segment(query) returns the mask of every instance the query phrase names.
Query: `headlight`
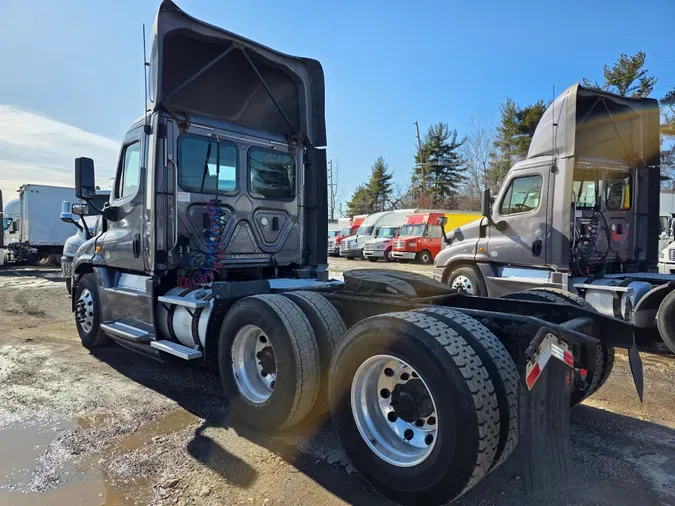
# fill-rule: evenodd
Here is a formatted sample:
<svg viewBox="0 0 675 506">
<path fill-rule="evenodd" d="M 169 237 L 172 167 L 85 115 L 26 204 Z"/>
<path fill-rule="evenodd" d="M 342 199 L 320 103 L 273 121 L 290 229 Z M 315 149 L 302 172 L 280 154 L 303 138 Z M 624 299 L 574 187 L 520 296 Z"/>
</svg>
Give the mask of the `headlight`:
<svg viewBox="0 0 675 506">
<path fill-rule="evenodd" d="M 415 247 L 416 245 L 416 241 L 410 241 L 409 243 L 408 241 L 408 246 L 411 247 Z"/>
<path fill-rule="evenodd" d="M 79 245 L 75 244 L 65 244 L 63 252 L 64 256 L 68 256 L 73 257 L 79 247 Z"/>
</svg>

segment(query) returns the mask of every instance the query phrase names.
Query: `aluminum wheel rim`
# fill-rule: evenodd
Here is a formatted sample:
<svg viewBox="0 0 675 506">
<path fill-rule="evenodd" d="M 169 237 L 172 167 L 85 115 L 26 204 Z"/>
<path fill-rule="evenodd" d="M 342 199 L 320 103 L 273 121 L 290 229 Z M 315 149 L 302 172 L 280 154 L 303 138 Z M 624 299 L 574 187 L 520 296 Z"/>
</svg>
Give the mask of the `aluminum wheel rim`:
<svg viewBox="0 0 675 506">
<path fill-rule="evenodd" d="M 463 275 L 458 275 L 453 281 L 452 288 L 463 291 L 469 294 L 475 295 L 475 288 L 472 282 L 467 276 Z"/>
<path fill-rule="evenodd" d="M 377 456 L 389 464 L 399 467 L 413 467 L 427 459 L 435 447 L 438 433 L 438 420 L 435 402 L 424 380 L 411 366 L 399 358 L 388 355 L 376 355 L 363 362 L 356 372 L 352 381 L 351 394 L 351 406 L 356 425 L 364 441 Z M 393 406 L 396 388 L 414 381 L 417 389 L 424 388 L 430 402 L 431 413 L 426 412 L 416 420 L 407 420 L 396 415 L 396 410 Z"/>
<path fill-rule="evenodd" d="M 261 404 L 265 402 L 271 397 L 276 383 L 276 363 L 271 342 L 265 333 L 255 325 L 249 324 L 241 328 L 236 334 L 232 344 L 231 355 L 233 375 L 240 393 L 250 402 L 256 404 Z M 270 355 L 274 368 L 273 372 L 268 370 L 270 366 Z M 263 354 L 267 355 L 267 364 L 266 362 Z"/>
<path fill-rule="evenodd" d="M 85 288 L 81 293 L 78 300 L 77 311 L 78 321 L 82 329 L 88 334 L 93 329 L 94 319 L 93 296 L 89 290 Z"/>
</svg>

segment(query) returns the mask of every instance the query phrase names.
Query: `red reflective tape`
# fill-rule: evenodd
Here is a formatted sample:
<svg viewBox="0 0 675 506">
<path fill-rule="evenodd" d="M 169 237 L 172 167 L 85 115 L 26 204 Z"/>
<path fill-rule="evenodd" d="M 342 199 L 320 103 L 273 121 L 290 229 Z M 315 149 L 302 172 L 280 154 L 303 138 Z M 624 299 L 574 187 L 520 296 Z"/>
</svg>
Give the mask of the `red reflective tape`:
<svg viewBox="0 0 675 506">
<path fill-rule="evenodd" d="M 585 381 L 587 374 L 587 370 L 582 368 L 581 370 L 580 368 L 580 374 L 583 380 L 584 379 Z"/>
<path fill-rule="evenodd" d="M 571 367 L 575 366 L 574 365 L 574 359 L 573 355 L 569 352 L 565 352 L 564 355 L 564 363 Z"/>
<path fill-rule="evenodd" d="M 535 383 L 541 373 L 541 369 L 538 363 L 537 363 L 527 377 L 526 380 L 527 385 L 530 390 Z"/>
</svg>

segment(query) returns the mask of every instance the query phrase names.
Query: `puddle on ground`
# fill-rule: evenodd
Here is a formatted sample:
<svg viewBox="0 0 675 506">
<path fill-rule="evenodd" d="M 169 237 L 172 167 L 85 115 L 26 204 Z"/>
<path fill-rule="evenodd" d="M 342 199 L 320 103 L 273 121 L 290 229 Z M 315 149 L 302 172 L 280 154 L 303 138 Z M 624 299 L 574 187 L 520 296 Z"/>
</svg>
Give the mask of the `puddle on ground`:
<svg viewBox="0 0 675 506">
<path fill-rule="evenodd" d="M 111 414 L 97 413 L 77 418 L 77 424 L 63 421 L 56 423 L 37 423 L 0 429 L 0 506 L 59 506 L 63 505 L 100 506 L 135 506 L 149 503 L 152 493 L 152 484 L 146 478 L 114 479 L 99 470 L 99 463 L 133 451 L 155 440 L 200 422 L 198 417 L 182 409 L 178 409 L 128 435 L 113 442 L 102 450 L 78 460 L 74 457 L 58 471 L 59 482 L 56 487 L 42 492 L 35 492 L 35 472 L 38 459 L 59 436 L 77 428 L 88 430 L 104 427 L 111 423 Z"/>
</svg>

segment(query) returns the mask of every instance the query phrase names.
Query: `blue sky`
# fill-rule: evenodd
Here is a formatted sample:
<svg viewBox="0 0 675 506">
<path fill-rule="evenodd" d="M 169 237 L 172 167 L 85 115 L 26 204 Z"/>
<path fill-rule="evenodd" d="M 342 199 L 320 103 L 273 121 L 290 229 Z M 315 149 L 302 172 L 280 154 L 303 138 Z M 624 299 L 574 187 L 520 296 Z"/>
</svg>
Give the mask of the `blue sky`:
<svg viewBox="0 0 675 506">
<path fill-rule="evenodd" d="M 621 52 L 646 51 L 648 69 L 660 78 L 654 96 L 659 97 L 675 85 L 675 0 L 642 0 L 639 5 L 625 0 L 548 2 L 540 1 L 359 1 L 323 2 L 300 0 L 293 2 L 250 0 L 178 0 L 178 5 L 190 14 L 287 53 L 312 57 L 322 61 L 326 78 L 329 157 L 339 161 L 344 199 L 362 179 L 375 159 L 384 155 L 400 184 L 408 181 L 415 147 L 414 120 L 424 129 L 440 119 L 461 132 L 473 114 L 496 119 L 500 103 L 508 96 L 523 104 L 551 98 L 553 85 L 559 92 L 582 77 L 601 80 L 603 64 L 613 62 Z M 95 158 L 99 172 L 109 173 L 115 163 L 115 143 L 122 138 L 128 124 L 141 113 L 143 103 L 141 25 L 145 21 L 149 33 L 159 1 L 123 0 L 99 3 L 88 0 L 0 0 L 0 189 L 13 189 L 23 182 L 72 182 L 72 157 L 90 154 Z M 31 125 L 42 134 L 38 142 L 31 134 Z M 19 120 L 23 125 L 19 133 L 11 126 Z"/>
</svg>

